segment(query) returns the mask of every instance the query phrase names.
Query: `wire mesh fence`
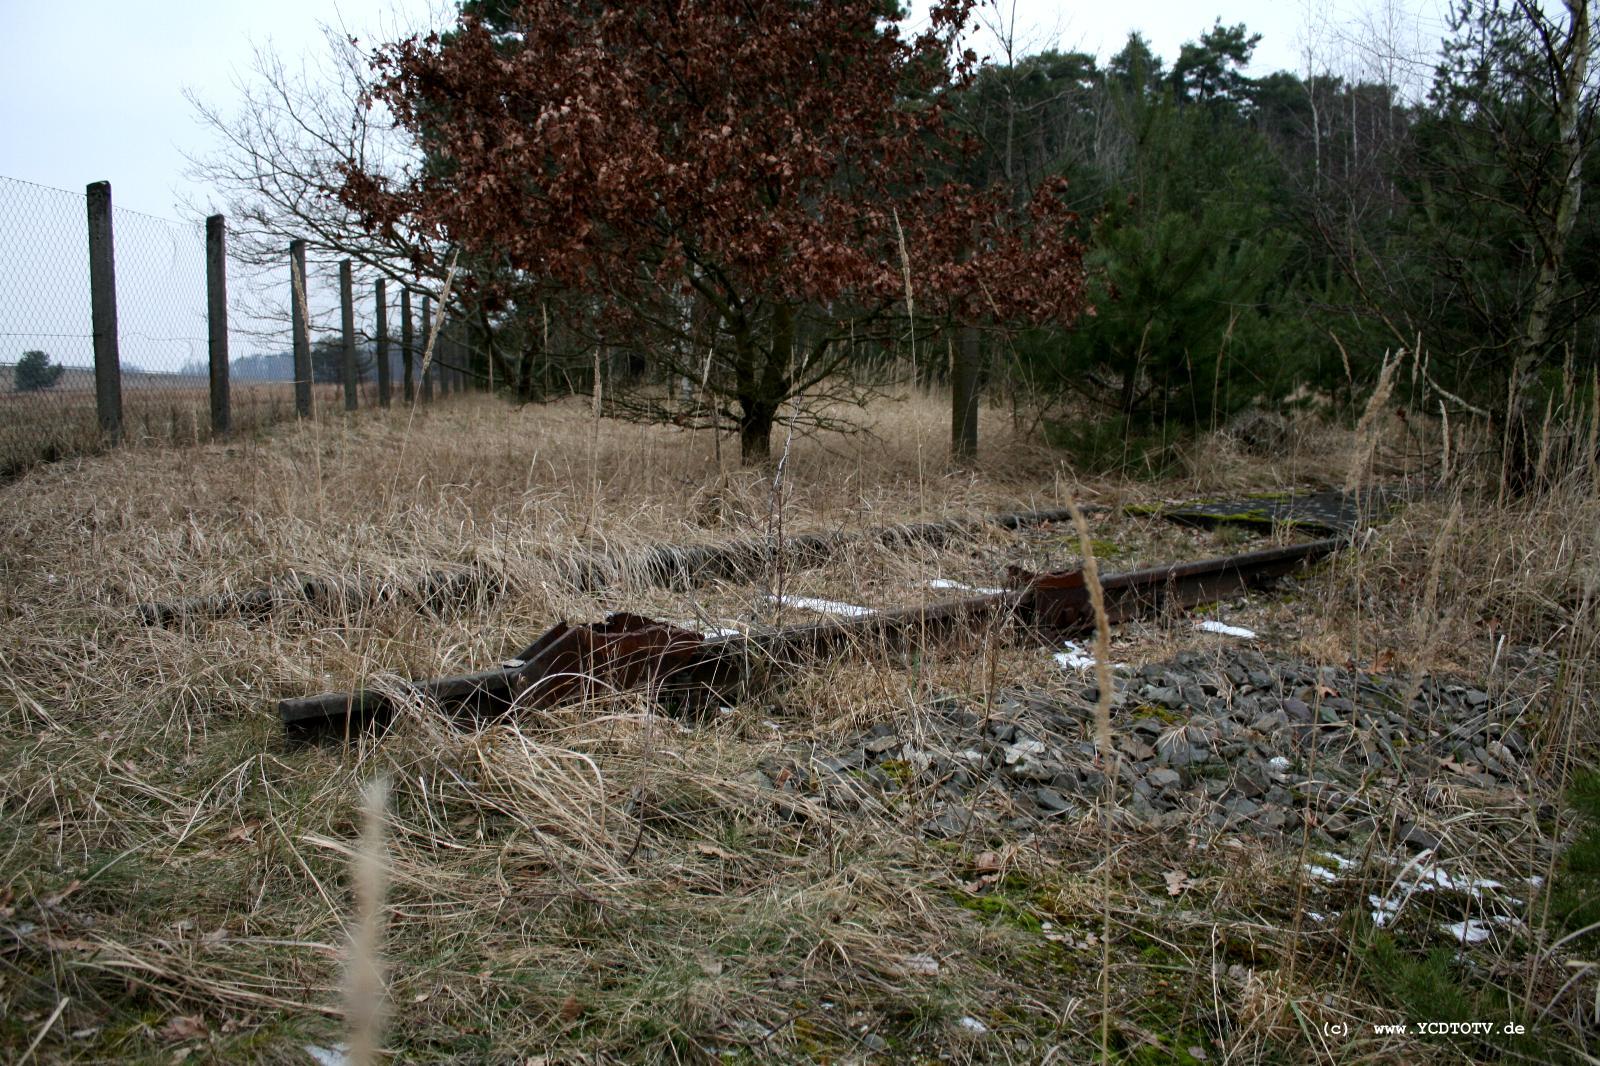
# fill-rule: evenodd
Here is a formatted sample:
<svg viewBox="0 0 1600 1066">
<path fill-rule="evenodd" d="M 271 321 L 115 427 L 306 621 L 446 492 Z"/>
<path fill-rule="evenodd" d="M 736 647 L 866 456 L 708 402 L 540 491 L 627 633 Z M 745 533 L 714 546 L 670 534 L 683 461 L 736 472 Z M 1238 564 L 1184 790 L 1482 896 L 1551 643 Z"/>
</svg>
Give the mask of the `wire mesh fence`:
<svg viewBox="0 0 1600 1066">
<path fill-rule="evenodd" d="M 10 179 L 0 179 L 0 233 L 5 234 L 5 253 L 0 255 L 0 362 L 0 469 L 71 451 L 86 436 L 91 443 L 99 434 L 95 421 L 93 361 L 84 196 Z M 86 412 L 87 426 L 75 425 Z"/>
<path fill-rule="evenodd" d="M 114 430 L 108 428 L 105 354 L 97 379 L 94 294 L 91 285 L 90 196 L 0 176 L 0 476 L 11 476 L 35 463 L 98 450 L 114 439 L 197 444 L 214 436 L 219 390 L 226 408 L 225 429 L 245 433 L 297 415 L 288 250 L 280 265 L 249 264 L 230 256 L 226 261 L 226 386 L 219 384 L 211 353 L 206 222 L 176 221 L 118 207 L 110 208 L 112 258 L 115 269 L 115 358 L 109 365 L 120 371 Z M 312 255 L 303 289 L 307 315 L 311 414 L 345 408 L 345 353 L 352 355 L 357 406 L 377 404 L 377 326 L 375 280 L 356 271 L 352 276 L 353 330 L 347 346 L 342 327 L 337 263 Z M 398 292 L 391 291 L 386 310 L 387 362 L 398 402 L 403 364 Z M 414 299 L 416 349 L 424 344 L 423 325 Z"/>
</svg>

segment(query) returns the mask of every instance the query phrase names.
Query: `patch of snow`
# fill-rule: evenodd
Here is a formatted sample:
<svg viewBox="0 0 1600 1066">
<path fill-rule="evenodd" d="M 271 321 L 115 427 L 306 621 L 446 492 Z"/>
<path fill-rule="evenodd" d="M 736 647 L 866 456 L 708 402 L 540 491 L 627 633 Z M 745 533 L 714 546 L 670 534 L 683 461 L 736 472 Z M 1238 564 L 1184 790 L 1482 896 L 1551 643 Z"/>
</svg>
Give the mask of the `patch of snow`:
<svg viewBox="0 0 1600 1066">
<path fill-rule="evenodd" d="M 1068 644 L 1069 650 L 1054 654 L 1053 658 L 1064 668 L 1082 671 L 1091 668 L 1096 664 L 1092 656 L 1086 655 L 1077 650 L 1075 646 Z"/>
<path fill-rule="evenodd" d="M 983 1034 L 988 1032 L 988 1028 L 985 1024 L 973 1017 L 969 1016 L 964 1016 L 959 1019 L 958 1024 L 970 1031 L 977 1034 Z"/>
<path fill-rule="evenodd" d="M 1371 912 L 1371 918 L 1375 926 L 1383 929 L 1398 913 L 1400 904 L 1396 901 L 1380 897 L 1376 895 L 1369 895 L 1369 902 L 1375 907 Z"/>
<path fill-rule="evenodd" d="M 1314 864 L 1306 864 L 1305 869 L 1313 878 L 1332 883 L 1336 882 L 1338 878 L 1337 874 L 1332 870 L 1320 865 Z"/>
<path fill-rule="evenodd" d="M 304 1049 L 314 1062 L 319 1066 L 348 1066 L 347 1046 L 343 1044 L 336 1044 L 332 1048 L 328 1048 L 313 1044 L 306 1044 Z"/>
<path fill-rule="evenodd" d="M 977 587 L 970 586 L 953 580 L 941 578 L 928 579 L 927 586 L 934 589 L 957 590 L 975 592 L 981 595 L 997 595 L 1005 590 L 1000 589 Z"/>
<path fill-rule="evenodd" d="M 1292 763 L 1288 758 L 1280 755 L 1276 756 L 1269 760 L 1268 765 L 1272 773 L 1279 776 L 1286 774 L 1291 767 Z"/>
<path fill-rule="evenodd" d="M 1461 944 L 1473 944 L 1480 943 L 1490 938 L 1492 931 L 1489 927 L 1472 920 L 1462 922 L 1442 924 L 1441 928 Z"/>
<path fill-rule="evenodd" d="M 1468 893 L 1475 899 L 1480 898 L 1482 890 L 1503 888 L 1502 884 L 1495 880 L 1483 878 L 1463 879 L 1452 878 L 1448 871 L 1436 867 L 1422 869 L 1418 888 L 1430 891 L 1434 884 L 1448 891 L 1458 891 Z"/>
<path fill-rule="evenodd" d="M 781 604 L 815 612 L 852 617 L 864 617 L 878 613 L 873 609 L 819 598 L 786 596 L 782 599 Z M 778 597 L 774 596 L 768 599 L 775 604 L 780 602 Z"/>
<path fill-rule="evenodd" d="M 1439 890 L 1467 893 L 1475 901 L 1482 901 L 1484 891 L 1502 889 L 1502 884 L 1494 879 L 1453 876 L 1443 868 L 1427 865 L 1426 860 L 1432 853 L 1426 851 L 1409 862 L 1396 878 L 1386 898 L 1370 894 L 1369 899 L 1376 909 L 1372 913 L 1374 924 L 1382 928 L 1395 917 L 1410 896 L 1419 892 L 1431 892 Z M 1459 930 L 1456 935 L 1464 943 L 1476 943 L 1484 939 L 1473 930 L 1488 928 L 1470 921 L 1445 928 Z M 1328 853 L 1324 853 L 1345 869 L 1355 864 Z"/>
<path fill-rule="evenodd" d="M 1203 631 L 1246 639 L 1255 639 L 1258 635 L 1253 631 L 1246 628 L 1228 625 L 1211 619 L 1204 619 L 1197 622 L 1197 628 Z"/>
<path fill-rule="evenodd" d="M 1064 668 L 1083 672 L 1093 668 L 1096 661 L 1091 652 L 1075 642 L 1064 642 L 1065 651 L 1053 654 L 1054 660 Z M 1112 663 L 1112 670 L 1126 670 L 1125 664 Z"/>
<path fill-rule="evenodd" d="M 741 632 L 737 629 L 722 627 L 712 627 L 712 628 L 702 631 L 704 636 L 708 638 L 718 638 L 739 636 Z"/>
</svg>

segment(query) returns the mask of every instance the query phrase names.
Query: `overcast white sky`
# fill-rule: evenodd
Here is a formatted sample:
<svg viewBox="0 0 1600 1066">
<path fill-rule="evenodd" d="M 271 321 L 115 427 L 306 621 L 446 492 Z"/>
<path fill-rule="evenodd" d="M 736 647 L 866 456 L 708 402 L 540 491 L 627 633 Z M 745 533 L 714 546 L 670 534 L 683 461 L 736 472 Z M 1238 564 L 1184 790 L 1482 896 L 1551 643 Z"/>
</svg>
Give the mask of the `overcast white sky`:
<svg viewBox="0 0 1600 1066">
<path fill-rule="evenodd" d="M 449 7 L 446 0 L 276 0 L 266 4 L 227 0 L 83 0 L 66 6 L 29 0 L 0 0 L 0 175 L 78 191 L 93 180 L 111 180 L 117 205 L 172 218 L 185 198 L 204 203 L 207 194 L 184 178 L 185 155 L 207 152 L 209 141 L 183 94 L 187 88 L 226 110 L 235 96 L 234 79 L 249 72 L 253 44 L 271 43 L 287 58 L 321 59 L 320 21 L 337 21 L 364 40 L 393 36 L 397 26 L 424 25 Z M 1084 49 L 1106 56 L 1119 49 L 1129 30 L 1138 29 L 1169 62 L 1185 40 L 1195 39 L 1219 15 L 1225 23 L 1242 22 L 1263 35 L 1253 72 L 1303 68 L 1307 33 L 1319 39 L 1325 54 L 1351 53 L 1336 38 L 1337 29 L 1353 31 L 1367 9 L 1375 25 L 1382 25 L 1385 5 L 1393 15 L 1391 31 L 1379 33 L 1430 50 L 1443 31 L 1441 0 L 1155 0 L 1121 4 L 1062 0 L 1015 0 L 1016 39 L 1023 50 Z M 918 0 L 913 14 L 926 10 L 926 0 Z M 1011 0 L 999 0 L 998 7 L 1010 12 Z"/>
</svg>

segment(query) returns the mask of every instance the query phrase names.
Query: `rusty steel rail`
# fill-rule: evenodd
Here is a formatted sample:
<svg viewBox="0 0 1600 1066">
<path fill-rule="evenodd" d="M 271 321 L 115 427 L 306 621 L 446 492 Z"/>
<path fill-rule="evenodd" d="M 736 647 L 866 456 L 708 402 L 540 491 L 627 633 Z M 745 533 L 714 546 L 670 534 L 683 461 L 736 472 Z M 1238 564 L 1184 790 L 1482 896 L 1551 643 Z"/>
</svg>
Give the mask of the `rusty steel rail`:
<svg viewBox="0 0 1600 1066">
<path fill-rule="evenodd" d="M 1082 570 L 1037 576 L 1013 569 L 1011 590 L 931 605 L 877 612 L 861 617 L 823 621 L 747 635 L 711 637 L 630 614 L 613 614 L 600 624 L 559 624 L 498 669 L 469 675 L 412 683 L 404 691 L 362 690 L 283 700 L 277 705 L 281 721 L 291 739 L 352 733 L 370 725 L 386 725 L 404 705 L 435 705 L 453 715 L 480 720 L 523 708 L 545 708 L 610 692 L 643 689 L 653 697 L 698 702 L 720 699 L 766 668 L 791 666 L 857 648 L 879 648 L 948 638 L 992 623 L 1063 635 L 1091 629 L 1094 624 Z M 1102 580 L 1108 619 L 1114 623 L 1218 599 L 1291 572 L 1348 544 L 1348 539 L 1332 538 L 1252 553 L 1106 575 Z"/>
<path fill-rule="evenodd" d="M 439 609 L 448 603 L 479 596 L 491 599 L 505 593 L 510 577 L 482 567 L 465 565 L 431 570 L 420 577 L 412 589 L 392 579 L 287 576 L 285 581 L 237 592 L 135 605 L 136 618 L 148 626 L 171 626 L 192 618 L 211 618 L 235 615 L 262 616 L 294 604 L 334 610 L 352 604 L 413 600 L 425 608 Z M 771 565 L 776 542 L 757 538 L 706 545 L 656 544 L 634 552 L 598 552 L 551 559 L 565 585 L 577 592 L 593 592 L 614 587 L 629 579 L 653 587 L 687 589 L 717 580 L 746 581 L 759 579 Z M 934 546 L 993 527 L 1012 530 L 1072 520 L 1069 509 L 1003 512 L 975 518 L 880 526 L 860 533 L 836 532 L 788 535 L 781 539 L 785 565 L 816 566 L 850 542 L 873 542 L 893 547 L 922 543 Z M 1087 506 L 1086 513 L 1105 508 Z"/>
</svg>

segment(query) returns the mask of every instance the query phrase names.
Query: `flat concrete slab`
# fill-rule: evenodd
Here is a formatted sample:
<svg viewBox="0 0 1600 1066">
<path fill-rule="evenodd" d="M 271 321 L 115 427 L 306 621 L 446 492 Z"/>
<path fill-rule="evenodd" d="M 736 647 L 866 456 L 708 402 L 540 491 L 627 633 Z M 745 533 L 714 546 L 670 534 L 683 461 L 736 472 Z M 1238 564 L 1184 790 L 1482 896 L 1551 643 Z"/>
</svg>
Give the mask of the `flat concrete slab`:
<svg viewBox="0 0 1600 1066">
<path fill-rule="evenodd" d="M 1338 536 L 1344 535 L 1383 519 L 1409 495 L 1401 490 L 1378 487 L 1351 494 L 1338 490 L 1251 495 L 1230 499 L 1201 500 L 1162 508 L 1155 512 L 1173 521 L 1207 526 L 1225 523 L 1252 525 L 1270 528 L 1279 525 L 1292 525 L 1308 532 Z"/>
</svg>

